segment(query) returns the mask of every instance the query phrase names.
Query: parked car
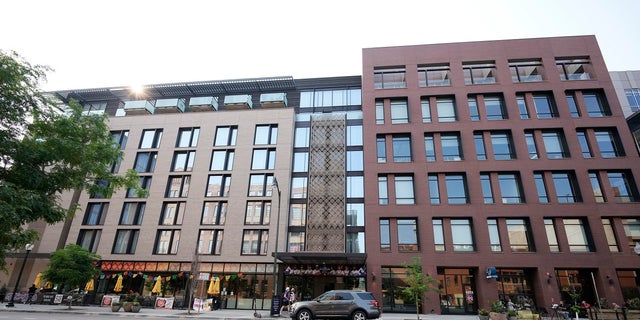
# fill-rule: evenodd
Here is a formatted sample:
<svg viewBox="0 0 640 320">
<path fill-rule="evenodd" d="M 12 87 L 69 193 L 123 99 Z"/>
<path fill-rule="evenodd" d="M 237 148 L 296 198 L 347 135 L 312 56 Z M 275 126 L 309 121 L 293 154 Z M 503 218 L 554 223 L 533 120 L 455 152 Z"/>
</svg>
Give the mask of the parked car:
<svg viewBox="0 0 640 320">
<path fill-rule="evenodd" d="M 290 317 L 296 320 L 311 320 L 319 318 L 344 318 L 354 320 L 360 320 L 375 319 L 379 318 L 381 313 L 378 302 L 371 292 L 348 290 L 332 290 L 324 293 L 313 300 L 296 302 L 291 305 Z"/>
</svg>

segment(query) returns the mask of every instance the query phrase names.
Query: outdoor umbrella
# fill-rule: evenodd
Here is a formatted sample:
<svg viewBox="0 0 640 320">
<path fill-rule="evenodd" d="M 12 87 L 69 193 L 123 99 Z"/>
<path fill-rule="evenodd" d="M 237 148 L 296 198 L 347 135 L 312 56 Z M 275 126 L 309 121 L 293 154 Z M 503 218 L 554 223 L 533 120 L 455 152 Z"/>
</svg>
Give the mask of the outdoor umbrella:
<svg viewBox="0 0 640 320">
<path fill-rule="evenodd" d="M 42 273 L 40 272 L 39 272 L 36 277 L 33 283 L 36 287 L 36 288 L 40 288 L 41 284 L 42 277 Z"/>
<path fill-rule="evenodd" d="M 85 287 L 85 291 L 93 291 L 94 289 L 94 280 L 93 278 L 91 279 L 86 283 Z"/>
<path fill-rule="evenodd" d="M 114 287 L 114 292 L 121 292 L 123 288 L 122 282 L 123 280 L 122 275 L 119 275 L 116 283 Z"/>
<path fill-rule="evenodd" d="M 218 277 L 213 277 L 209 285 L 209 287 L 207 291 L 208 294 L 217 294 L 221 291 L 219 289 L 220 281 Z"/>
<path fill-rule="evenodd" d="M 153 288 L 152 289 L 152 293 L 161 293 L 162 278 L 159 276 L 158 276 L 155 283 Z"/>
<path fill-rule="evenodd" d="M 49 281 L 47 281 L 44 286 L 44 289 L 51 289 L 53 288 L 53 284 Z"/>
</svg>

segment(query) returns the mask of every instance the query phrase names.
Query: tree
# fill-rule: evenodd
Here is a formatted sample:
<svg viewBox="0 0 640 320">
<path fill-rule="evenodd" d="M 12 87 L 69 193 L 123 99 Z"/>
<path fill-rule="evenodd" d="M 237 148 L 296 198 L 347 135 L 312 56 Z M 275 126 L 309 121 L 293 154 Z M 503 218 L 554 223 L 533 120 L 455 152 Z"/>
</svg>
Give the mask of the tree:
<svg viewBox="0 0 640 320">
<path fill-rule="evenodd" d="M 92 253 L 78 245 L 70 244 L 63 249 L 58 250 L 52 253 L 47 269 L 43 273 L 43 278 L 52 283 L 56 284 L 63 290 L 69 290 L 77 288 L 84 288 L 85 284 L 101 271 L 96 266 L 96 262 L 102 258 L 99 255 Z"/>
<path fill-rule="evenodd" d="M 124 176 L 111 173 L 111 166 L 121 158 L 122 152 L 114 143 L 106 121 L 106 115 L 85 115 L 77 102 L 71 101 L 64 113 L 61 104 L 39 90 L 39 85 L 45 78 L 48 67 L 30 64 L 14 52 L 7 54 L 0 50 L 0 222 L 0 270 L 6 270 L 6 253 L 34 242 L 40 236 L 34 231 L 28 229 L 28 223 L 40 220 L 52 224 L 63 221 L 75 213 L 76 207 L 62 208 L 58 202 L 60 193 L 71 190 L 87 190 L 91 193 L 108 197 L 117 189 L 125 186 L 137 188 L 137 174 L 131 169 Z"/>
<path fill-rule="evenodd" d="M 406 268 L 407 278 L 405 279 L 407 286 L 403 287 L 401 292 L 408 297 L 415 301 L 416 305 L 416 315 L 418 320 L 420 319 L 419 314 L 420 306 L 424 298 L 426 292 L 439 292 L 438 284 L 438 280 L 429 275 L 425 275 L 422 271 L 421 259 L 418 257 L 413 257 L 410 264 L 404 263 L 401 265 Z"/>
</svg>

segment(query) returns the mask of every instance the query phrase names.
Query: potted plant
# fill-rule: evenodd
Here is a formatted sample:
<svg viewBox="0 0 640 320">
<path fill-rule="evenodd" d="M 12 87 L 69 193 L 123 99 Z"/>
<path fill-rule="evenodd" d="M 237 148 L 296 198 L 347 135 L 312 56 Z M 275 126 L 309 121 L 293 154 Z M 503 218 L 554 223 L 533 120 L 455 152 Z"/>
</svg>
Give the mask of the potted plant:
<svg viewBox="0 0 640 320">
<path fill-rule="evenodd" d="M 137 298 L 132 302 L 131 311 L 132 312 L 136 313 L 140 312 L 141 308 L 141 305 Z"/>
<path fill-rule="evenodd" d="M 508 310 L 507 313 L 507 318 L 510 320 L 516 320 L 517 318 L 517 312 L 514 310 Z"/>
<path fill-rule="evenodd" d="M 118 312 L 120 310 L 121 306 L 122 306 L 120 302 L 112 302 L 111 305 L 111 311 L 114 312 Z"/>
<path fill-rule="evenodd" d="M 489 300 L 490 311 L 490 315 L 489 315 L 491 320 L 507 320 L 506 311 L 506 309 L 502 302 L 498 300 L 494 301 Z"/>
<path fill-rule="evenodd" d="M 482 308 L 478 310 L 478 316 L 479 320 L 488 320 L 490 314 L 488 310 Z"/>
</svg>

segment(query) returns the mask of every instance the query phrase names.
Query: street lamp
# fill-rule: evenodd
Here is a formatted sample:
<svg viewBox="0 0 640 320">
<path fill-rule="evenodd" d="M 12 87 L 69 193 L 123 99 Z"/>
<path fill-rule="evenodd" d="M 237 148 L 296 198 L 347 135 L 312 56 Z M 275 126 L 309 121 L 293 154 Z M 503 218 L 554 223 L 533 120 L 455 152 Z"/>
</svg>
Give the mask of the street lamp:
<svg viewBox="0 0 640 320">
<path fill-rule="evenodd" d="M 274 253 L 273 268 L 273 283 L 274 289 L 272 297 L 272 303 L 270 312 L 271 316 L 279 315 L 279 303 L 276 304 L 276 300 L 278 299 L 277 272 L 277 258 L 279 237 L 280 227 L 281 195 L 281 191 L 279 187 L 278 182 L 274 175 L 272 187 L 277 190 L 278 198 L 278 204 L 277 219 L 275 241 Z"/>
<path fill-rule="evenodd" d="M 26 244 L 25 247 L 26 253 L 20 270 L 18 276 L 13 293 L 11 299 L 7 304 L 6 307 L 14 307 L 14 300 L 16 293 L 17 293 L 20 282 L 24 268 L 26 264 L 27 259 L 30 252 L 33 249 L 34 245 L 32 244 Z"/>
</svg>

